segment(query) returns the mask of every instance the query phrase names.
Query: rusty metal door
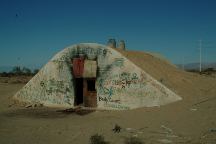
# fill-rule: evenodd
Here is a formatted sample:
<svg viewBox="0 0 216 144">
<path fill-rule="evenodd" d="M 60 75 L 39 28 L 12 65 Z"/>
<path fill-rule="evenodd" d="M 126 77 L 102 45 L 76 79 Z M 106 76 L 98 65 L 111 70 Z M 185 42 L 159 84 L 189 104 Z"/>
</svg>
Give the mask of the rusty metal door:
<svg viewBox="0 0 216 144">
<path fill-rule="evenodd" d="M 97 93 L 95 87 L 95 81 L 96 79 L 94 78 L 90 78 L 92 79 L 84 79 L 84 106 L 87 107 L 97 107 Z"/>
<path fill-rule="evenodd" d="M 73 74 L 75 78 L 81 78 L 83 76 L 84 66 L 84 58 L 74 58 L 73 61 Z"/>
</svg>

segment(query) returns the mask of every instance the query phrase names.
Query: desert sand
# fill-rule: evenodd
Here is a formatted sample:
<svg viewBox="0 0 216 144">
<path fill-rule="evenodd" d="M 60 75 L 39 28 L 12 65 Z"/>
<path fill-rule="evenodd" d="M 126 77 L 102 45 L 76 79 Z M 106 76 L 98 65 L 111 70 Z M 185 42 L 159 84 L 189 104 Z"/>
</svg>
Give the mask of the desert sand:
<svg viewBox="0 0 216 144">
<path fill-rule="evenodd" d="M 93 135 L 98 133 L 104 136 L 107 141 L 114 144 L 123 144 L 126 137 L 138 137 L 146 144 L 175 143 L 192 144 L 212 144 L 216 143 L 216 78 L 209 76 L 186 72 L 176 68 L 176 67 L 166 61 L 143 52 L 127 51 L 128 52 L 120 51 L 123 54 L 138 66 L 183 98 L 183 100 L 174 103 L 159 107 L 147 108 L 141 108 L 133 110 L 121 111 L 95 111 L 84 115 L 80 115 L 75 113 L 64 113 L 57 111 L 60 109 L 54 109 L 42 107 L 29 108 L 14 106 L 11 100 L 12 96 L 25 85 L 22 83 L 13 83 L 1 81 L 0 84 L 0 144 L 46 144 L 50 143 L 55 144 L 86 144 L 90 143 L 89 138 Z M 122 128 L 120 133 L 114 133 L 112 130 L 117 123 Z"/>
</svg>

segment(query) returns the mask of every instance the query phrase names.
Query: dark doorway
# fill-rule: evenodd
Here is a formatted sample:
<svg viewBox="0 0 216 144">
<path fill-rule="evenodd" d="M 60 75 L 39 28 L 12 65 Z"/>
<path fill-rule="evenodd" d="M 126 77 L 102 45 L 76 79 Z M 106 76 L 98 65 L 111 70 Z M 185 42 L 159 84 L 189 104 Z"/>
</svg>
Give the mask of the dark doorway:
<svg viewBox="0 0 216 144">
<path fill-rule="evenodd" d="M 95 85 L 95 79 L 89 79 L 91 80 L 87 80 L 87 90 L 90 91 L 96 92 Z"/>
<path fill-rule="evenodd" d="M 76 78 L 75 81 L 75 105 L 78 105 L 83 104 L 83 78 Z"/>
</svg>

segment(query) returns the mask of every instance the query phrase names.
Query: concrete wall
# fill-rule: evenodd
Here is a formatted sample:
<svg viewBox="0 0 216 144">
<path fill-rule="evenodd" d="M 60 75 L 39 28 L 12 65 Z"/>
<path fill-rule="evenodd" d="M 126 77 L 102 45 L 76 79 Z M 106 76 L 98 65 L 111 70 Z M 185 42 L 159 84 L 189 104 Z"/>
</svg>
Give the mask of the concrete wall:
<svg viewBox="0 0 216 144">
<path fill-rule="evenodd" d="M 96 82 L 97 96 L 97 101 L 98 109 L 129 109 L 141 107 L 147 107 L 158 106 L 181 100 L 181 98 L 157 81 L 144 71 L 131 62 L 115 50 L 102 45 L 89 43 L 74 45 L 64 49 L 53 57 L 39 72 L 31 81 L 14 96 L 14 98 L 24 101 L 34 103 L 41 103 L 46 106 L 74 107 L 74 88 L 73 81 L 74 79 L 71 73 L 72 66 L 71 59 L 80 55 L 84 55 L 87 59 L 92 60 L 97 60 L 98 69 Z"/>
</svg>

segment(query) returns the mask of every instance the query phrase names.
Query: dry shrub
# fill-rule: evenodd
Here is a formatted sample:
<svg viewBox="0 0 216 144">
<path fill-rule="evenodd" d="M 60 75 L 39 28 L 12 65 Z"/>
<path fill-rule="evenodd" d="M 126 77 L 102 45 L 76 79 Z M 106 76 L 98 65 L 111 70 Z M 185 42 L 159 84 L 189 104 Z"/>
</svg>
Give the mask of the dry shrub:
<svg viewBox="0 0 216 144">
<path fill-rule="evenodd" d="M 94 134 L 96 135 L 91 136 L 90 140 L 90 144 L 109 144 L 109 142 L 105 141 L 104 136 L 98 134 Z"/>
</svg>

